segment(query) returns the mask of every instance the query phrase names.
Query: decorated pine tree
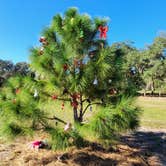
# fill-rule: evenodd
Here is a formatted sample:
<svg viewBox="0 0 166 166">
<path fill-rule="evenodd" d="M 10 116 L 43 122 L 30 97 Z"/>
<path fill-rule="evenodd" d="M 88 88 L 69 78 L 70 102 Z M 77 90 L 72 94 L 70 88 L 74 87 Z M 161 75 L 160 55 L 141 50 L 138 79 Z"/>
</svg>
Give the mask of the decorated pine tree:
<svg viewBox="0 0 166 166">
<path fill-rule="evenodd" d="M 72 145 L 83 146 L 84 140 L 88 138 L 91 134 L 99 140 L 109 140 L 116 137 L 119 132 L 130 129 L 135 129 L 138 125 L 138 120 L 139 110 L 131 105 L 131 98 L 120 97 L 125 91 L 127 96 L 126 88 L 129 88 L 128 77 L 124 77 L 128 69 L 124 69 L 124 55 L 121 53 L 123 49 L 116 46 L 110 47 L 107 42 L 107 33 L 108 29 L 107 20 L 96 18 L 93 19 L 86 14 L 80 15 L 75 7 L 67 10 L 63 16 L 58 14 L 53 19 L 50 26 L 45 29 L 39 39 L 39 46 L 31 49 L 30 58 L 30 67 L 31 71 L 28 76 L 23 76 L 19 75 L 9 79 L 1 90 L 0 97 L 0 121 L 1 125 L 0 132 L 0 136 L 9 135 L 13 136 L 24 135 L 40 130 L 49 134 L 52 139 L 52 146 L 54 149 L 65 148 Z M 92 113 L 86 123 L 82 123 L 87 119 L 85 116 L 88 110 Z M 70 121 L 66 121 L 66 115 Z M 67 115 L 65 112 L 67 108 Z M 73 120 L 70 119 L 71 115 Z"/>
<path fill-rule="evenodd" d="M 109 91 L 108 85 L 111 81 L 111 61 L 112 63 L 111 57 L 109 53 L 109 48 L 107 44 L 107 33 L 108 29 L 106 19 L 97 19 L 99 18 L 92 19 L 86 14 L 80 15 L 75 8 L 71 8 L 65 12 L 64 16 L 57 14 L 53 19 L 50 27 L 46 28 L 39 39 L 40 47 L 35 48 L 31 50 L 31 68 L 35 73 L 37 78 L 44 83 L 45 88 L 44 88 L 39 92 L 43 94 L 54 100 L 58 100 L 62 101 L 62 109 L 63 109 L 65 101 L 69 101 L 73 109 L 74 121 L 81 122 L 83 121 L 83 117 L 86 112 L 88 108 L 95 104 L 104 104 L 108 95 Z"/>
</svg>

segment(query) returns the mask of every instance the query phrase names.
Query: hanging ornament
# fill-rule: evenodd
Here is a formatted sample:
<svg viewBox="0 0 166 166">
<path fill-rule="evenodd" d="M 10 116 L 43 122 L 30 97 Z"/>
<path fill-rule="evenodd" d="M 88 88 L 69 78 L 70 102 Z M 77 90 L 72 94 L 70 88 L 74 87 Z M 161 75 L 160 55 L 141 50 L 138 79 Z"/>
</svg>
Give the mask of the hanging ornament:
<svg viewBox="0 0 166 166">
<path fill-rule="evenodd" d="M 42 36 L 42 38 L 41 36 L 39 40 L 40 42 L 41 43 L 45 46 L 49 44 L 48 43 L 45 37 Z"/>
<path fill-rule="evenodd" d="M 69 122 L 65 125 L 64 130 L 65 131 L 69 131 L 70 130 L 72 126 L 70 122 Z"/>
<path fill-rule="evenodd" d="M 18 87 L 15 91 L 16 94 L 19 94 L 20 93 L 20 89 Z"/>
<path fill-rule="evenodd" d="M 66 70 L 66 74 L 69 75 L 70 74 L 70 70 Z"/>
<path fill-rule="evenodd" d="M 99 26 L 98 30 L 100 31 L 100 37 L 101 39 L 105 39 L 107 36 L 108 27 L 106 26 Z"/>
<path fill-rule="evenodd" d="M 93 108 L 91 105 L 89 108 L 89 109 L 92 113 Z"/>
<path fill-rule="evenodd" d="M 90 59 L 88 55 L 87 55 L 83 58 L 82 63 L 84 65 L 86 65 L 89 61 Z"/>
<path fill-rule="evenodd" d="M 73 93 L 71 96 L 72 99 L 75 100 L 79 98 L 80 98 L 80 94 L 78 93 Z"/>
<path fill-rule="evenodd" d="M 108 83 L 112 83 L 112 80 L 110 79 L 109 78 Z"/>
<path fill-rule="evenodd" d="M 94 85 L 97 85 L 98 83 L 98 81 L 96 77 L 93 82 Z"/>
<path fill-rule="evenodd" d="M 41 38 L 40 36 L 39 42 L 42 43 L 46 42 L 46 39 L 43 35 Z"/>
<path fill-rule="evenodd" d="M 61 106 L 61 109 L 64 110 L 64 101 Z"/>
<path fill-rule="evenodd" d="M 39 51 L 39 55 L 42 55 L 44 52 L 44 47 L 41 47 Z"/>
<path fill-rule="evenodd" d="M 65 63 L 63 66 L 64 71 L 67 71 L 68 67 L 67 63 L 66 65 Z"/>
<path fill-rule="evenodd" d="M 56 95 L 52 95 L 51 99 L 52 97 L 52 100 L 56 100 L 58 96 Z"/>
<path fill-rule="evenodd" d="M 110 89 L 110 93 L 109 91 L 110 95 L 114 95 L 118 93 L 117 92 L 115 89 Z"/>
<path fill-rule="evenodd" d="M 78 107 L 78 102 L 76 100 L 72 102 L 72 107 L 77 109 Z"/>
<path fill-rule="evenodd" d="M 80 70 L 81 69 L 77 68 L 75 70 L 75 74 L 79 74 Z"/>
<path fill-rule="evenodd" d="M 36 88 L 34 91 L 34 98 L 37 98 L 38 96 L 38 92 Z"/>
</svg>

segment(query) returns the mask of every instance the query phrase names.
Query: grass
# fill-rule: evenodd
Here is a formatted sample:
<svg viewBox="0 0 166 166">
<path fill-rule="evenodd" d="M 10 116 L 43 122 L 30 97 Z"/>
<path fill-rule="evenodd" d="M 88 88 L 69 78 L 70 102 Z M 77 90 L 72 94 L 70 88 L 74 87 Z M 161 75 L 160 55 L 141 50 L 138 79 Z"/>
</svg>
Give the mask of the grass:
<svg viewBox="0 0 166 166">
<path fill-rule="evenodd" d="M 166 129 L 166 97 L 138 97 L 138 99 L 136 101 L 136 105 L 137 105 L 142 108 L 143 111 L 140 119 L 140 123 L 141 127 L 156 129 Z M 55 103 L 49 104 L 50 106 L 49 111 L 47 111 L 51 113 L 51 115 L 55 115 L 60 118 L 66 121 L 66 122 L 70 122 L 73 123 L 73 112 L 71 107 L 69 103 L 65 103 L 65 107 L 64 110 L 61 110 L 61 103 L 57 101 Z M 92 116 L 98 110 L 98 106 L 93 106 L 93 110 L 92 112 L 88 110 L 86 115 L 86 119 Z"/>
<path fill-rule="evenodd" d="M 141 127 L 156 129 L 166 129 L 166 98 L 154 97 L 139 97 L 136 102 L 137 105 L 142 108 L 143 112 L 141 116 L 141 124 L 140 122 Z"/>
</svg>

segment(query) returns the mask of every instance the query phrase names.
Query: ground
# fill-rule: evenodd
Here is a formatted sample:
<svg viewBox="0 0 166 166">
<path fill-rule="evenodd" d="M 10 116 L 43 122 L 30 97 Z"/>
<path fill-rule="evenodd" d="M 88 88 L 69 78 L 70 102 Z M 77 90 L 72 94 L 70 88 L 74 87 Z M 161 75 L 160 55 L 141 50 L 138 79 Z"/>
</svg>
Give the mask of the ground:
<svg viewBox="0 0 166 166">
<path fill-rule="evenodd" d="M 137 104 L 142 107 L 144 111 L 141 117 L 141 127 L 135 132 L 122 135 L 118 144 L 106 149 L 102 148 L 99 144 L 92 143 L 89 147 L 78 149 L 73 148 L 66 152 L 54 152 L 50 150 L 43 149 L 37 150 L 28 149 L 28 145 L 24 143 L 30 142 L 31 138 L 21 139 L 17 140 L 13 143 L 8 144 L 1 142 L 0 147 L 0 166 L 9 166 L 7 165 L 16 166 L 61 166 L 65 165 L 86 166 L 109 166 L 113 165 L 126 166 L 166 166 L 166 124 L 165 126 L 166 120 L 164 120 L 166 111 L 166 98 L 149 98 L 141 97 L 137 99 Z M 152 105 L 156 108 L 154 110 Z"/>
</svg>

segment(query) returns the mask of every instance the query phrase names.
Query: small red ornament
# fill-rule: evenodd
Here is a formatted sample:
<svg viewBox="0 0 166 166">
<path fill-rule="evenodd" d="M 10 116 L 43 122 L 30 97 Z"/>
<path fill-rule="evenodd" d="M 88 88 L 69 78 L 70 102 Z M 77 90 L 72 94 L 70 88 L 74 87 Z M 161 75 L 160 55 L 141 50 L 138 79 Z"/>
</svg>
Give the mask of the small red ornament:
<svg viewBox="0 0 166 166">
<path fill-rule="evenodd" d="M 39 42 L 42 43 L 46 42 L 46 38 L 42 36 L 41 38 L 40 36 Z"/>
<path fill-rule="evenodd" d="M 64 63 L 63 68 L 65 72 L 68 68 L 68 65 L 66 64 L 65 65 Z"/>
<path fill-rule="evenodd" d="M 52 95 L 52 99 L 55 100 L 57 99 L 57 96 L 56 95 Z"/>
<path fill-rule="evenodd" d="M 77 101 L 73 101 L 72 103 L 72 107 L 77 108 L 78 108 L 78 102 Z"/>
<path fill-rule="evenodd" d="M 61 109 L 64 110 L 64 101 L 61 106 Z"/>
<path fill-rule="evenodd" d="M 79 98 L 80 98 L 80 94 L 78 93 L 73 93 L 71 96 L 72 99 L 75 100 Z"/>
<path fill-rule="evenodd" d="M 100 36 L 101 40 L 103 37 L 104 39 L 107 37 L 108 27 L 106 26 L 99 26 L 98 30 L 100 31 Z"/>
<path fill-rule="evenodd" d="M 18 87 L 15 91 L 16 94 L 19 94 L 20 93 L 20 89 Z"/>
<path fill-rule="evenodd" d="M 114 89 L 110 89 L 110 93 L 108 94 L 112 95 L 117 94 L 117 91 Z"/>
</svg>

